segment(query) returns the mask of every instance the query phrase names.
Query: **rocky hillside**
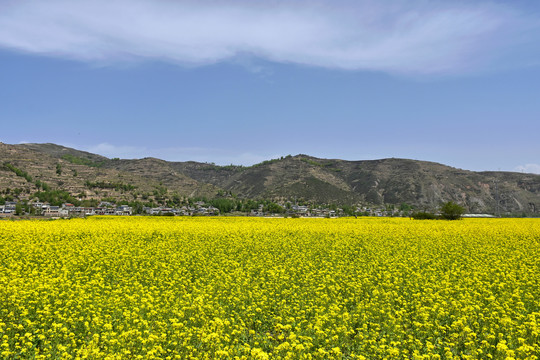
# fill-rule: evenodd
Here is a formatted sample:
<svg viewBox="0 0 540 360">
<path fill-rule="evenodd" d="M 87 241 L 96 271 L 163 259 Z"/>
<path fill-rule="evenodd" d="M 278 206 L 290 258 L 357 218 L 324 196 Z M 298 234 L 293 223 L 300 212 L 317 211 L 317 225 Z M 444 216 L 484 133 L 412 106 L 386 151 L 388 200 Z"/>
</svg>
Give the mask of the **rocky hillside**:
<svg viewBox="0 0 540 360">
<path fill-rule="evenodd" d="M 0 164 L 8 164 L 28 174 L 30 181 L 5 166 L 0 168 L 0 193 L 7 188 L 20 188 L 25 193 L 31 194 L 38 190 L 37 180 L 46 183 L 51 187 L 89 198 L 111 197 L 144 200 L 174 196 L 187 197 L 205 196 L 210 197 L 231 193 L 244 198 L 262 198 L 278 200 L 293 200 L 322 203 L 378 205 L 407 203 L 421 209 L 432 209 L 446 201 L 453 200 L 466 207 L 470 213 L 496 213 L 498 207 L 500 213 L 537 215 L 540 211 L 540 175 L 505 172 L 475 172 L 458 169 L 436 163 L 404 159 L 388 159 L 364 161 L 352 161 L 320 159 L 305 155 L 289 156 L 280 159 L 270 160 L 250 167 L 234 166 L 217 166 L 213 164 L 193 162 L 169 162 L 153 158 L 131 160 L 113 159 L 52 144 L 32 144 L 14 145 L 0 144 Z"/>
<path fill-rule="evenodd" d="M 214 186 L 199 182 L 164 166 L 159 165 L 160 160 L 145 159 L 132 161 L 130 167 L 131 171 L 122 171 L 115 168 L 116 161 L 97 155 L 51 144 L 37 144 L 9 145 L 0 143 L 0 196 L 8 190 L 22 189 L 22 196 L 29 196 L 40 190 L 57 190 L 66 191 L 77 198 L 94 199 L 110 198 L 130 200 L 154 197 L 154 193 L 160 196 L 167 193 L 185 197 L 206 196 L 212 196 L 218 191 Z"/>
</svg>

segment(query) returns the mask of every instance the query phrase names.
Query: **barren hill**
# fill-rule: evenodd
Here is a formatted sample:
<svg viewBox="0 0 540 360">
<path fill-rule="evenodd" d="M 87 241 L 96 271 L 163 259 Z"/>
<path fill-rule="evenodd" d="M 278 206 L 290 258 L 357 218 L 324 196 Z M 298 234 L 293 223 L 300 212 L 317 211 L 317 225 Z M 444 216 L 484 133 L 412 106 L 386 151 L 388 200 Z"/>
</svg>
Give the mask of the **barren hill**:
<svg viewBox="0 0 540 360">
<path fill-rule="evenodd" d="M 8 164 L 28 174 L 32 181 L 27 180 L 4 166 L 0 168 L 0 193 L 7 188 L 19 188 L 29 195 L 38 190 L 35 184 L 37 180 L 49 184 L 52 188 L 65 190 L 74 195 L 83 195 L 89 198 L 158 199 L 172 196 L 191 197 L 199 196 L 212 197 L 225 193 L 244 198 L 262 198 L 278 200 L 293 200 L 318 203 L 396 205 L 404 203 L 423 209 L 432 209 L 446 201 L 453 200 L 466 207 L 468 212 L 481 213 L 495 213 L 497 209 L 502 213 L 537 215 L 540 211 L 540 175 L 509 172 L 476 172 L 458 169 L 432 162 L 396 158 L 364 161 L 347 161 L 335 159 L 320 159 L 305 155 L 289 156 L 264 162 L 253 166 L 217 166 L 213 164 L 194 162 L 170 162 L 153 158 L 131 160 L 113 159 L 53 144 L 33 144 L 9 145 L 0 143 L 0 164 Z"/>
</svg>

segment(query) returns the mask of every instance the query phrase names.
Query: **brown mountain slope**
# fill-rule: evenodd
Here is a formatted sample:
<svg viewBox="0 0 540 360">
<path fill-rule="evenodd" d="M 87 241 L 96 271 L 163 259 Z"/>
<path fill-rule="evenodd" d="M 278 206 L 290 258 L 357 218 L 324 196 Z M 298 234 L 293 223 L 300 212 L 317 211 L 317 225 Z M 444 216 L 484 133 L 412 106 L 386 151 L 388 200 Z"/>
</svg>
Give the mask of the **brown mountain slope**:
<svg viewBox="0 0 540 360">
<path fill-rule="evenodd" d="M 480 173 L 453 168 L 437 163 L 404 159 L 388 159 L 364 161 L 349 161 L 320 159 L 302 155 L 297 155 L 247 168 L 225 168 L 201 170 L 175 162 L 175 167 L 189 176 L 204 182 L 210 182 L 219 187 L 252 197 L 294 197 L 321 202 L 387 204 L 398 204 L 405 203 L 428 209 L 434 208 L 444 202 L 452 200 L 464 205 L 470 212 L 496 212 L 498 198 L 500 213 L 537 213 L 540 200 L 540 175 L 505 172 L 488 172 Z"/>
<path fill-rule="evenodd" d="M 114 165 L 119 161 L 100 156 L 51 144 L 34 144 L 12 145 L 0 143 L 0 165 L 7 163 L 27 173 L 30 177 L 31 181 L 15 174 L 4 166 L 0 166 L 0 192 L 6 189 L 23 189 L 23 193 L 32 194 L 41 189 L 36 186 L 37 181 L 45 183 L 52 189 L 65 190 L 79 198 L 101 198 L 110 197 L 128 200 L 133 200 L 146 194 L 151 194 L 164 188 L 171 194 L 175 193 L 183 197 L 204 196 L 212 196 L 217 190 L 211 185 L 200 183 L 182 174 L 176 174 L 162 170 L 161 160 L 153 159 L 133 160 L 129 166 L 130 170 L 124 171 Z M 160 179 L 167 179 L 167 185 L 163 186 Z"/>
<path fill-rule="evenodd" d="M 166 188 L 169 193 L 177 193 L 183 196 L 214 196 L 220 188 L 245 198 L 296 199 L 319 203 L 356 204 L 397 204 L 406 203 L 421 208 L 432 209 L 446 201 L 453 200 L 465 206 L 468 211 L 477 213 L 488 212 L 538 214 L 540 210 L 540 175 L 505 172 L 475 172 L 458 169 L 431 162 L 403 159 L 387 159 L 363 161 L 352 161 L 321 159 L 305 155 L 289 156 L 248 167 L 236 166 L 217 166 L 213 164 L 193 162 L 169 162 L 152 158 L 133 160 L 108 159 L 100 156 L 52 144 L 37 144 L 9 145 L 1 144 L 0 162 L 10 161 L 20 165 L 34 176 L 46 178 L 57 186 L 66 188 L 71 192 L 90 191 L 84 184 L 86 180 L 93 182 L 103 179 L 112 182 L 128 182 L 137 187 L 137 191 L 150 193 L 158 189 Z M 77 171 L 78 176 L 55 176 L 56 163 L 61 163 L 66 173 Z M 9 179 L 24 184 L 24 179 L 2 170 L 0 182 Z"/>
</svg>

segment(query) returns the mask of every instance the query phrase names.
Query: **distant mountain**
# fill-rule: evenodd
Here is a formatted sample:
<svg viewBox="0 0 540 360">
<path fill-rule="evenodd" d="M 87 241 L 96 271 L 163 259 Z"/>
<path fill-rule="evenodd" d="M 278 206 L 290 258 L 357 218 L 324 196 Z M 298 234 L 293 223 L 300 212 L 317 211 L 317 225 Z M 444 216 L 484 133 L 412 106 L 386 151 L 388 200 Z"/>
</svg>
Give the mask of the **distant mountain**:
<svg viewBox="0 0 540 360">
<path fill-rule="evenodd" d="M 538 215 L 540 211 L 540 175 L 511 172 L 476 172 L 458 169 L 432 162 L 396 158 L 364 161 L 348 161 L 333 159 L 320 159 L 305 155 L 288 156 L 280 159 L 269 160 L 253 166 L 218 166 L 213 164 L 194 162 L 170 162 L 153 158 L 131 160 L 113 159 L 53 144 L 32 144 L 10 145 L 0 143 L 0 164 L 8 164 L 27 173 L 32 181 L 27 180 L 4 166 L 0 168 L 0 193 L 8 187 L 22 189 L 23 193 L 32 194 L 38 190 L 35 184 L 37 180 L 49 184 L 51 188 L 65 190 L 72 194 L 92 198 L 109 197 L 128 200 L 161 200 L 172 197 L 214 197 L 218 195 L 229 194 L 244 198 L 305 201 L 319 204 L 332 203 L 346 205 L 361 204 L 365 205 L 406 204 L 422 209 L 433 209 L 442 203 L 451 200 L 458 202 L 472 213 L 503 213 Z"/>
</svg>

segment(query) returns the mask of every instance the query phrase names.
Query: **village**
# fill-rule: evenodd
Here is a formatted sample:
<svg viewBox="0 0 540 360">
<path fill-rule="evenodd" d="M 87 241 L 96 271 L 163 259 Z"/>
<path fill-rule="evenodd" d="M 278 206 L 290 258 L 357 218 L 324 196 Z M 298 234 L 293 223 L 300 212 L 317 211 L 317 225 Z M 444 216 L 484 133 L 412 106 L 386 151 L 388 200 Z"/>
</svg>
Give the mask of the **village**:
<svg viewBox="0 0 540 360">
<path fill-rule="evenodd" d="M 162 216 L 214 216 L 223 215 L 219 209 L 203 201 L 199 201 L 192 204 L 179 207 L 168 207 L 164 206 L 152 207 L 143 207 L 141 211 L 135 211 L 130 205 L 117 205 L 111 202 L 103 201 L 99 203 L 97 207 L 86 207 L 76 206 L 70 203 L 65 203 L 60 206 L 56 206 L 40 202 L 33 202 L 25 203 L 14 201 L 9 201 L 0 206 L 0 217 L 5 218 L 29 215 L 48 218 L 67 218 L 84 217 L 98 215 L 129 216 L 137 215 Z M 258 209 L 253 209 L 249 212 L 236 212 L 228 213 L 226 215 L 272 217 L 310 217 L 327 218 L 359 215 L 366 216 L 409 216 L 405 212 L 396 208 L 382 207 L 377 208 L 369 207 L 357 207 L 352 213 L 336 206 L 332 208 L 319 206 L 315 208 L 304 205 L 292 205 L 278 204 L 284 211 L 276 212 L 266 211 L 263 205 L 259 205 Z"/>
</svg>

